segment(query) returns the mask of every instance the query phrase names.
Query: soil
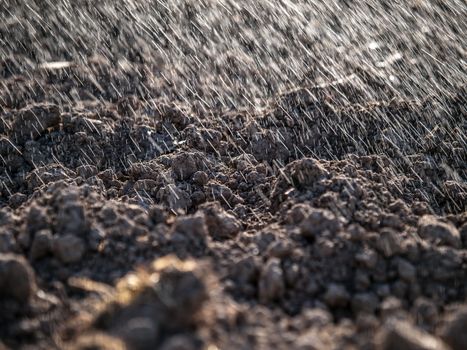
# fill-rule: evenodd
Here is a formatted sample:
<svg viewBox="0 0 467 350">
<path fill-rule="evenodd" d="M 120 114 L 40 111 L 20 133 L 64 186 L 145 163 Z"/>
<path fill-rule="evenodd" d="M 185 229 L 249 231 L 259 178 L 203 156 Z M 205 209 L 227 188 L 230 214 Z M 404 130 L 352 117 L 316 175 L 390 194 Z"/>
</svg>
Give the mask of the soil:
<svg viewBox="0 0 467 350">
<path fill-rule="evenodd" d="M 0 3 L 0 349 L 297 349 L 466 350 L 467 306 L 467 84 L 466 63 L 467 9 L 461 1 L 364 2 L 340 1 L 323 2 L 175 1 L 18 1 L 10 0 Z"/>
</svg>

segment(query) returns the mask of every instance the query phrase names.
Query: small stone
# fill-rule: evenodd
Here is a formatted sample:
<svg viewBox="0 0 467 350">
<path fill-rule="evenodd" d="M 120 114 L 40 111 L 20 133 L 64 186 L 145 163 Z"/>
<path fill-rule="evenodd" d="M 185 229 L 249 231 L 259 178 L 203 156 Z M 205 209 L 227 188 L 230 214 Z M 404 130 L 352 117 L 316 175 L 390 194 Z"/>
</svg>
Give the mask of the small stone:
<svg viewBox="0 0 467 350">
<path fill-rule="evenodd" d="M 13 254 L 0 254 L 0 293 L 12 298 L 19 302 L 27 302 L 36 290 L 34 271 L 27 261 L 21 256 Z"/>
<path fill-rule="evenodd" d="M 33 261 L 43 257 L 47 255 L 52 249 L 52 243 L 53 239 L 51 230 L 43 230 L 36 232 L 33 240 L 30 251 L 30 257 Z"/>
<path fill-rule="evenodd" d="M 441 331 L 441 338 L 454 350 L 463 350 L 467 349 L 467 307 L 464 306 L 449 316 L 446 322 Z"/>
<path fill-rule="evenodd" d="M 55 256 L 62 262 L 68 264 L 79 262 L 82 258 L 85 252 L 86 248 L 83 240 L 76 236 L 69 234 L 61 237 L 56 238 L 53 242 L 53 251 Z"/>
<path fill-rule="evenodd" d="M 379 334 L 377 342 L 378 344 L 377 349 L 380 350 L 448 350 L 448 347 L 439 339 L 404 321 L 395 321 L 390 324 L 386 325 L 385 329 Z"/>
<path fill-rule="evenodd" d="M 418 233 L 422 238 L 431 240 L 437 242 L 442 245 L 446 245 L 451 246 L 455 248 L 460 248 L 462 244 L 460 234 L 458 230 L 452 224 L 439 221 L 435 216 L 429 215 L 425 215 L 419 220 L 418 227 Z"/>
<path fill-rule="evenodd" d="M 328 287 L 323 297 L 326 304 L 331 307 L 345 307 L 348 303 L 350 299 L 350 295 L 344 286 L 342 285 L 332 283 Z"/>
<path fill-rule="evenodd" d="M 261 302 L 265 303 L 276 300 L 282 296 L 285 290 L 284 277 L 282 268 L 280 264 L 280 260 L 276 258 L 269 259 L 261 272 L 259 282 L 259 298 Z"/>
</svg>

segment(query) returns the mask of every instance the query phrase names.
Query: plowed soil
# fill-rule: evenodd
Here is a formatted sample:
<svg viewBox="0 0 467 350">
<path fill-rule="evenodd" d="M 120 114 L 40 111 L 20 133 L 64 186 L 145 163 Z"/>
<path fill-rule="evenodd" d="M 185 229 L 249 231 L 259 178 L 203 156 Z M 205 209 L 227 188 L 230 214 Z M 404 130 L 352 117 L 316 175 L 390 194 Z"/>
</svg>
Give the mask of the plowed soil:
<svg viewBox="0 0 467 350">
<path fill-rule="evenodd" d="M 324 1 L 311 4 L 307 1 L 168 1 L 5 0 L 0 3 L 0 349 L 294 349 L 467 350 L 467 143 L 467 21 L 467 5 L 461 1 Z"/>
</svg>

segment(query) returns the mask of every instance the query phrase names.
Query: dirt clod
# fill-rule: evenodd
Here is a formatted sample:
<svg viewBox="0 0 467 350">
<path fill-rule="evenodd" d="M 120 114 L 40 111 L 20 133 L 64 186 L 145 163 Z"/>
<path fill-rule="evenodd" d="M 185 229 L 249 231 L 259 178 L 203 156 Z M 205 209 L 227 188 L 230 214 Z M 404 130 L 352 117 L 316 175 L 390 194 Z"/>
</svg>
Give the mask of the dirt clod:
<svg viewBox="0 0 467 350">
<path fill-rule="evenodd" d="M 264 268 L 261 272 L 259 280 L 259 297 L 260 301 L 265 303 L 271 301 L 275 300 L 282 296 L 285 290 L 283 271 L 280 264 L 280 260 L 272 258 L 265 264 Z"/>
<path fill-rule="evenodd" d="M 45 256 L 52 251 L 53 238 L 51 230 L 42 230 L 35 233 L 30 250 L 30 259 L 35 260 L 41 258 Z"/>
<path fill-rule="evenodd" d="M 327 288 L 327 289 L 324 295 L 324 302 L 331 307 L 345 307 L 348 303 L 350 299 L 350 296 L 348 292 L 344 286 L 336 284 L 330 284 Z"/>
<path fill-rule="evenodd" d="M 11 126 L 10 132 L 10 136 L 14 142 L 23 143 L 30 139 L 35 139 L 41 135 L 50 128 L 57 128 L 60 122 L 60 112 L 58 106 L 49 104 L 40 104 L 38 105 L 34 105 L 19 111 Z"/>
<path fill-rule="evenodd" d="M 304 237 L 311 238 L 315 238 L 320 235 L 326 233 L 331 235 L 335 234 L 340 230 L 341 226 L 339 221 L 331 211 L 327 210 L 317 209 L 311 211 L 300 224 L 301 232 Z"/>
<path fill-rule="evenodd" d="M 219 203 L 214 203 L 202 206 L 202 210 L 206 218 L 206 222 L 208 229 L 209 234 L 217 238 L 228 238 L 234 236 L 241 230 L 242 226 L 240 222 L 236 219 L 234 215 L 228 213 L 220 207 Z"/>
<path fill-rule="evenodd" d="M 464 331 L 467 325 L 467 309 L 464 307 L 452 313 L 448 318 L 446 322 L 441 331 L 441 336 L 444 341 L 454 350 L 466 349 L 467 345 L 467 337 Z"/>
<path fill-rule="evenodd" d="M 444 223 L 440 221 L 433 216 L 423 216 L 419 222 L 418 232 L 421 237 L 427 239 L 431 240 L 435 242 L 443 245 L 447 245 L 458 248 L 461 246 L 461 238 L 459 232 L 452 224 Z"/>
<path fill-rule="evenodd" d="M 388 325 L 381 335 L 379 347 L 380 350 L 397 350 L 395 349 L 404 350 L 447 350 L 448 348 L 442 341 L 415 327 L 406 322 L 400 321 Z"/>
<path fill-rule="evenodd" d="M 86 250 L 85 242 L 80 238 L 74 235 L 70 234 L 66 234 L 66 235 L 55 238 L 54 237 L 52 250 L 53 250 L 55 256 L 62 262 L 67 264 L 71 264 L 79 262 L 82 258 Z"/>
<path fill-rule="evenodd" d="M 0 291 L 5 296 L 10 297 L 19 302 L 23 303 L 27 302 L 36 290 L 35 276 L 34 271 L 28 262 L 21 256 L 10 254 L 6 254 L 0 253 Z"/>
</svg>

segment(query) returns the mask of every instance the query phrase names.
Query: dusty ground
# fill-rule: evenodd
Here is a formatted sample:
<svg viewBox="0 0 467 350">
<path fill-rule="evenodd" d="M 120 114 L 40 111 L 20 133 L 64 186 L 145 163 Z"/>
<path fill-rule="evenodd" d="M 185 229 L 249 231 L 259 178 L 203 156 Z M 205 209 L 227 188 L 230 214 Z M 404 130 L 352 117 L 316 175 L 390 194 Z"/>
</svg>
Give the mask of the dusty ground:
<svg viewBox="0 0 467 350">
<path fill-rule="evenodd" d="M 467 85 L 466 62 L 467 8 L 462 1 L 433 1 L 375 2 L 325 1 L 311 5 L 309 1 L 99 1 L 8 1 L 0 2 L 0 349 L 302 349 L 400 349 L 404 350 L 467 349 L 467 213 Z"/>
</svg>

